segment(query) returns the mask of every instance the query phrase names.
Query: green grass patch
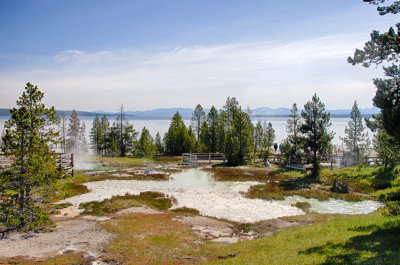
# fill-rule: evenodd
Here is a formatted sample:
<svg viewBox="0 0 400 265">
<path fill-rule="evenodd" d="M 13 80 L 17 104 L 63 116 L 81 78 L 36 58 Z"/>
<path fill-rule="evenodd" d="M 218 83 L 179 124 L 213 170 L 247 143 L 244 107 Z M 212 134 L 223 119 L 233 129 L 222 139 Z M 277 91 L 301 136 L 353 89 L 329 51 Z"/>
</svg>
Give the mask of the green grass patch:
<svg viewBox="0 0 400 265">
<path fill-rule="evenodd" d="M 184 207 L 180 207 L 182 208 L 176 208 L 172 210 L 171 211 L 171 212 L 178 213 L 187 213 L 195 215 L 197 215 L 201 213 L 196 209 Z"/>
<path fill-rule="evenodd" d="M 182 157 L 180 156 L 166 156 L 162 155 L 164 156 L 155 156 L 152 158 L 155 163 L 163 165 L 172 164 L 180 164 L 182 159 Z"/>
<path fill-rule="evenodd" d="M 106 167 L 126 168 L 135 167 L 145 167 L 149 165 L 149 164 L 153 164 L 153 160 L 150 158 L 142 158 L 122 157 L 95 157 L 94 160 L 95 163 Z"/>
<path fill-rule="evenodd" d="M 207 170 L 212 173 L 215 180 L 220 181 L 256 181 L 265 182 L 269 180 L 282 180 L 287 177 L 283 174 L 282 174 L 276 170 L 272 169 L 272 170 L 268 169 L 245 167 L 216 167 Z"/>
<path fill-rule="evenodd" d="M 141 206 L 146 205 L 152 208 L 163 211 L 168 210 L 172 206 L 172 202 L 170 198 L 165 198 L 163 194 L 156 192 L 143 192 L 138 195 L 131 195 L 127 194 L 123 196 L 114 196 L 110 199 L 107 199 L 99 202 L 97 201 L 93 201 L 85 203 L 80 203 L 79 208 L 85 210 L 80 214 L 86 214 L 100 216 L 109 214 L 114 213 L 122 209 Z"/>
<path fill-rule="evenodd" d="M 397 264 L 400 262 L 399 245 L 400 240 L 397 235 L 400 231 L 400 221 L 396 218 L 388 218 L 375 214 L 365 216 L 358 216 L 343 218 L 338 218 L 327 222 L 304 227 L 299 227 L 293 228 L 280 232 L 274 236 L 263 239 L 259 239 L 251 241 L 241 242 L 232 247 L 231 253 L 240 253 L 236 256 L 228 259 L 215 261 L 210 263 L 225 264 Z"/>
</svg>

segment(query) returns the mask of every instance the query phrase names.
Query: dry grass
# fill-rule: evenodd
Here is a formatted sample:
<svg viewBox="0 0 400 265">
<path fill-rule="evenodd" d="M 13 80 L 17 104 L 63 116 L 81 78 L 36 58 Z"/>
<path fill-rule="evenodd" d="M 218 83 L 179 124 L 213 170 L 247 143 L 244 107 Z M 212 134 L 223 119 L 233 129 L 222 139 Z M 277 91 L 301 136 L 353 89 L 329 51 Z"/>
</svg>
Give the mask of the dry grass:
<svg viewBox="0 0 400 265">
<path fill-rule="evenodd" d="M 21 257 L 16 257 L 5 259 L 0 259 L 0 264 L 11 264 L 30 265 L 34 264 L 51 265 L 68 265 L 73 264 L 88 265 L 92 264 L 91 261 L 84 259 L 83 255 L 76 253 L 69 253 L 71 254 L 62 255 L 47 259 L 28 259 Z"/>
<path fill-rule="evenodd" d="M 106 262 L 121 264 L 189 264 L 202 262 L 206 262 L 212 259 L 218 259 L 219 255 L 224 254 L 224 251 L 220 251 L 224 246 L 213 244 L 206 244 L 198 239 L 191 230 L 190 228 L 182 225 L 171 219 L 177 214 L 169 213 L 171 214 L 148 215 L 144 214 L 128 215 L 123 215 L 104 224 L 104 226 L 108 231 L 116 233 L 119 237 L 107 246 L 104 258 Z"/>
</svg>

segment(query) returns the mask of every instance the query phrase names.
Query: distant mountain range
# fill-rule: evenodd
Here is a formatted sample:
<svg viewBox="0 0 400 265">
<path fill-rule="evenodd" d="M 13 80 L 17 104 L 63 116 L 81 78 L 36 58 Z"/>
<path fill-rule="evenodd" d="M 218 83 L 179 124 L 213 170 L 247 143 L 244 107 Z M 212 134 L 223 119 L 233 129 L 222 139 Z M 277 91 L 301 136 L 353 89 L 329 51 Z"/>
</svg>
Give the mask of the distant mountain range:
<svg viewBox="0 0 400 265">
<path fill-rule="evenodd" d="M 171 119 L 174 114 L 178 111 L 184 119 L 188 119 L 192 117 L 194 109 L 190 108 L 158 108 L 158 109 L 143 111 L 126 111 L 125 113 L 129 118 L 136 119 Z M 251 109 L 252 115 L 254 118 L 260 117 L 287 117 L 290 113 L 290 108 L 276 108 L 260 107 L 262 108 Z M 78 116 L 85 117 L 93 117 L 97 114 L 99 115 L 116 116 L 119 114 L 115 112 L 106 112 L 101 110 L 89 112 L 90 111 L 77 111 Z M 349 109 L 340 109 L 336 110 L 326 110 L 331 113 L 331 117 L 349 117 L 351 110 Z M 364 108 L 360 109 L 361 114 L 365 117 L 373 114 L 377 114 L 380 112 L 378 108 L 373 107 L 371 108 Z M 63 112 L 66 117 L 71 116 L 72 110 L 57 110 L 57 115 L 61 116 Z M 9 109 L 0 109 L 0 115 L 5 116 L 9 116 Z M 210 109 L 205 109 L 206 114 Z"/>
</svg>

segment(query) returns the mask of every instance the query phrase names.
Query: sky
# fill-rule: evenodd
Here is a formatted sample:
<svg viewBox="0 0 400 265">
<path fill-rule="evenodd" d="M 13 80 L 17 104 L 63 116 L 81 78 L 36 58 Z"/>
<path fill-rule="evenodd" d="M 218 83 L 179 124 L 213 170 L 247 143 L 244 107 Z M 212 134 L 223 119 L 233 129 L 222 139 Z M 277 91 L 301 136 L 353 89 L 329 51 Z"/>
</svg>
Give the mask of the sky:
<svg viewBox="0 0 400 265">
<path fill-rule="evenodd" d="M 227 97 L 236 97 L 242 106 L 251 108 L 266 107 L 290 107 L 295 102 L 301 107 L 316 93 L 325 104 L 327 109 L 350 109 L 356 99 L 360 108 L 372 108 L 372 99 L 376 90 L 372 82 L 373 77 L 382 77 L 381 67 L 365 68 L 348 64 L 347 57 L 353 55 L 356 48 L 362 48 L 373 30 L 385 31 L 398 22 L 396 15 L 379 16 L 375 6 L 367 4 L 360 0 L 289 0 L 285 1 L 255 0 L 148 0 L 144 1 L 62 0 L 57 1 L 47 0 L 0 0 L 0 108 L 13 107 L 28 81 L 37 86 L 45 93 L 44 103 L 59 109 L 65 109 L 117 111 L 120 105 L 124 105 L 125 110 L 146 110 L 158 108 L 181 107 L 194 108 L 198 103 L 207 108 L 215 105 L 218 109 L 223 106 Z"/>
</svg>

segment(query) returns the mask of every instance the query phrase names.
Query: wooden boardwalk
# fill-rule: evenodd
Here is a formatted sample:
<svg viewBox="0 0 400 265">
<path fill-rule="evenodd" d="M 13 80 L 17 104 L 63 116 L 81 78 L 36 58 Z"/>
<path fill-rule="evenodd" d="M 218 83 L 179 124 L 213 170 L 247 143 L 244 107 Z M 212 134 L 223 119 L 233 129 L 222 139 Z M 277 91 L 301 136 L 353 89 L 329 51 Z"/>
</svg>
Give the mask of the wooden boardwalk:
<svg viewBox="0 0 400 265">
<path fill-rule="evenodd" d="M 63 176 L 70 174 L 73 176 L 74 174 L 74 157 L 73 153 L 57 153 L 56 162 L 59 169 L 62 173 Z M 0 154 L 0 171 L 6 170 L 8 168 L 12 165 L 13 159 L 12 157 L 8 157 Z"/>
<path fill-rule="evenodd" d="M 209 164 L 215 163 L 218 162 L 224 162 L 225 164 L 225 157 L 223 153 L 183 153 L 182 156 L 182 164 L 187 165 Z"/>
</svg>

